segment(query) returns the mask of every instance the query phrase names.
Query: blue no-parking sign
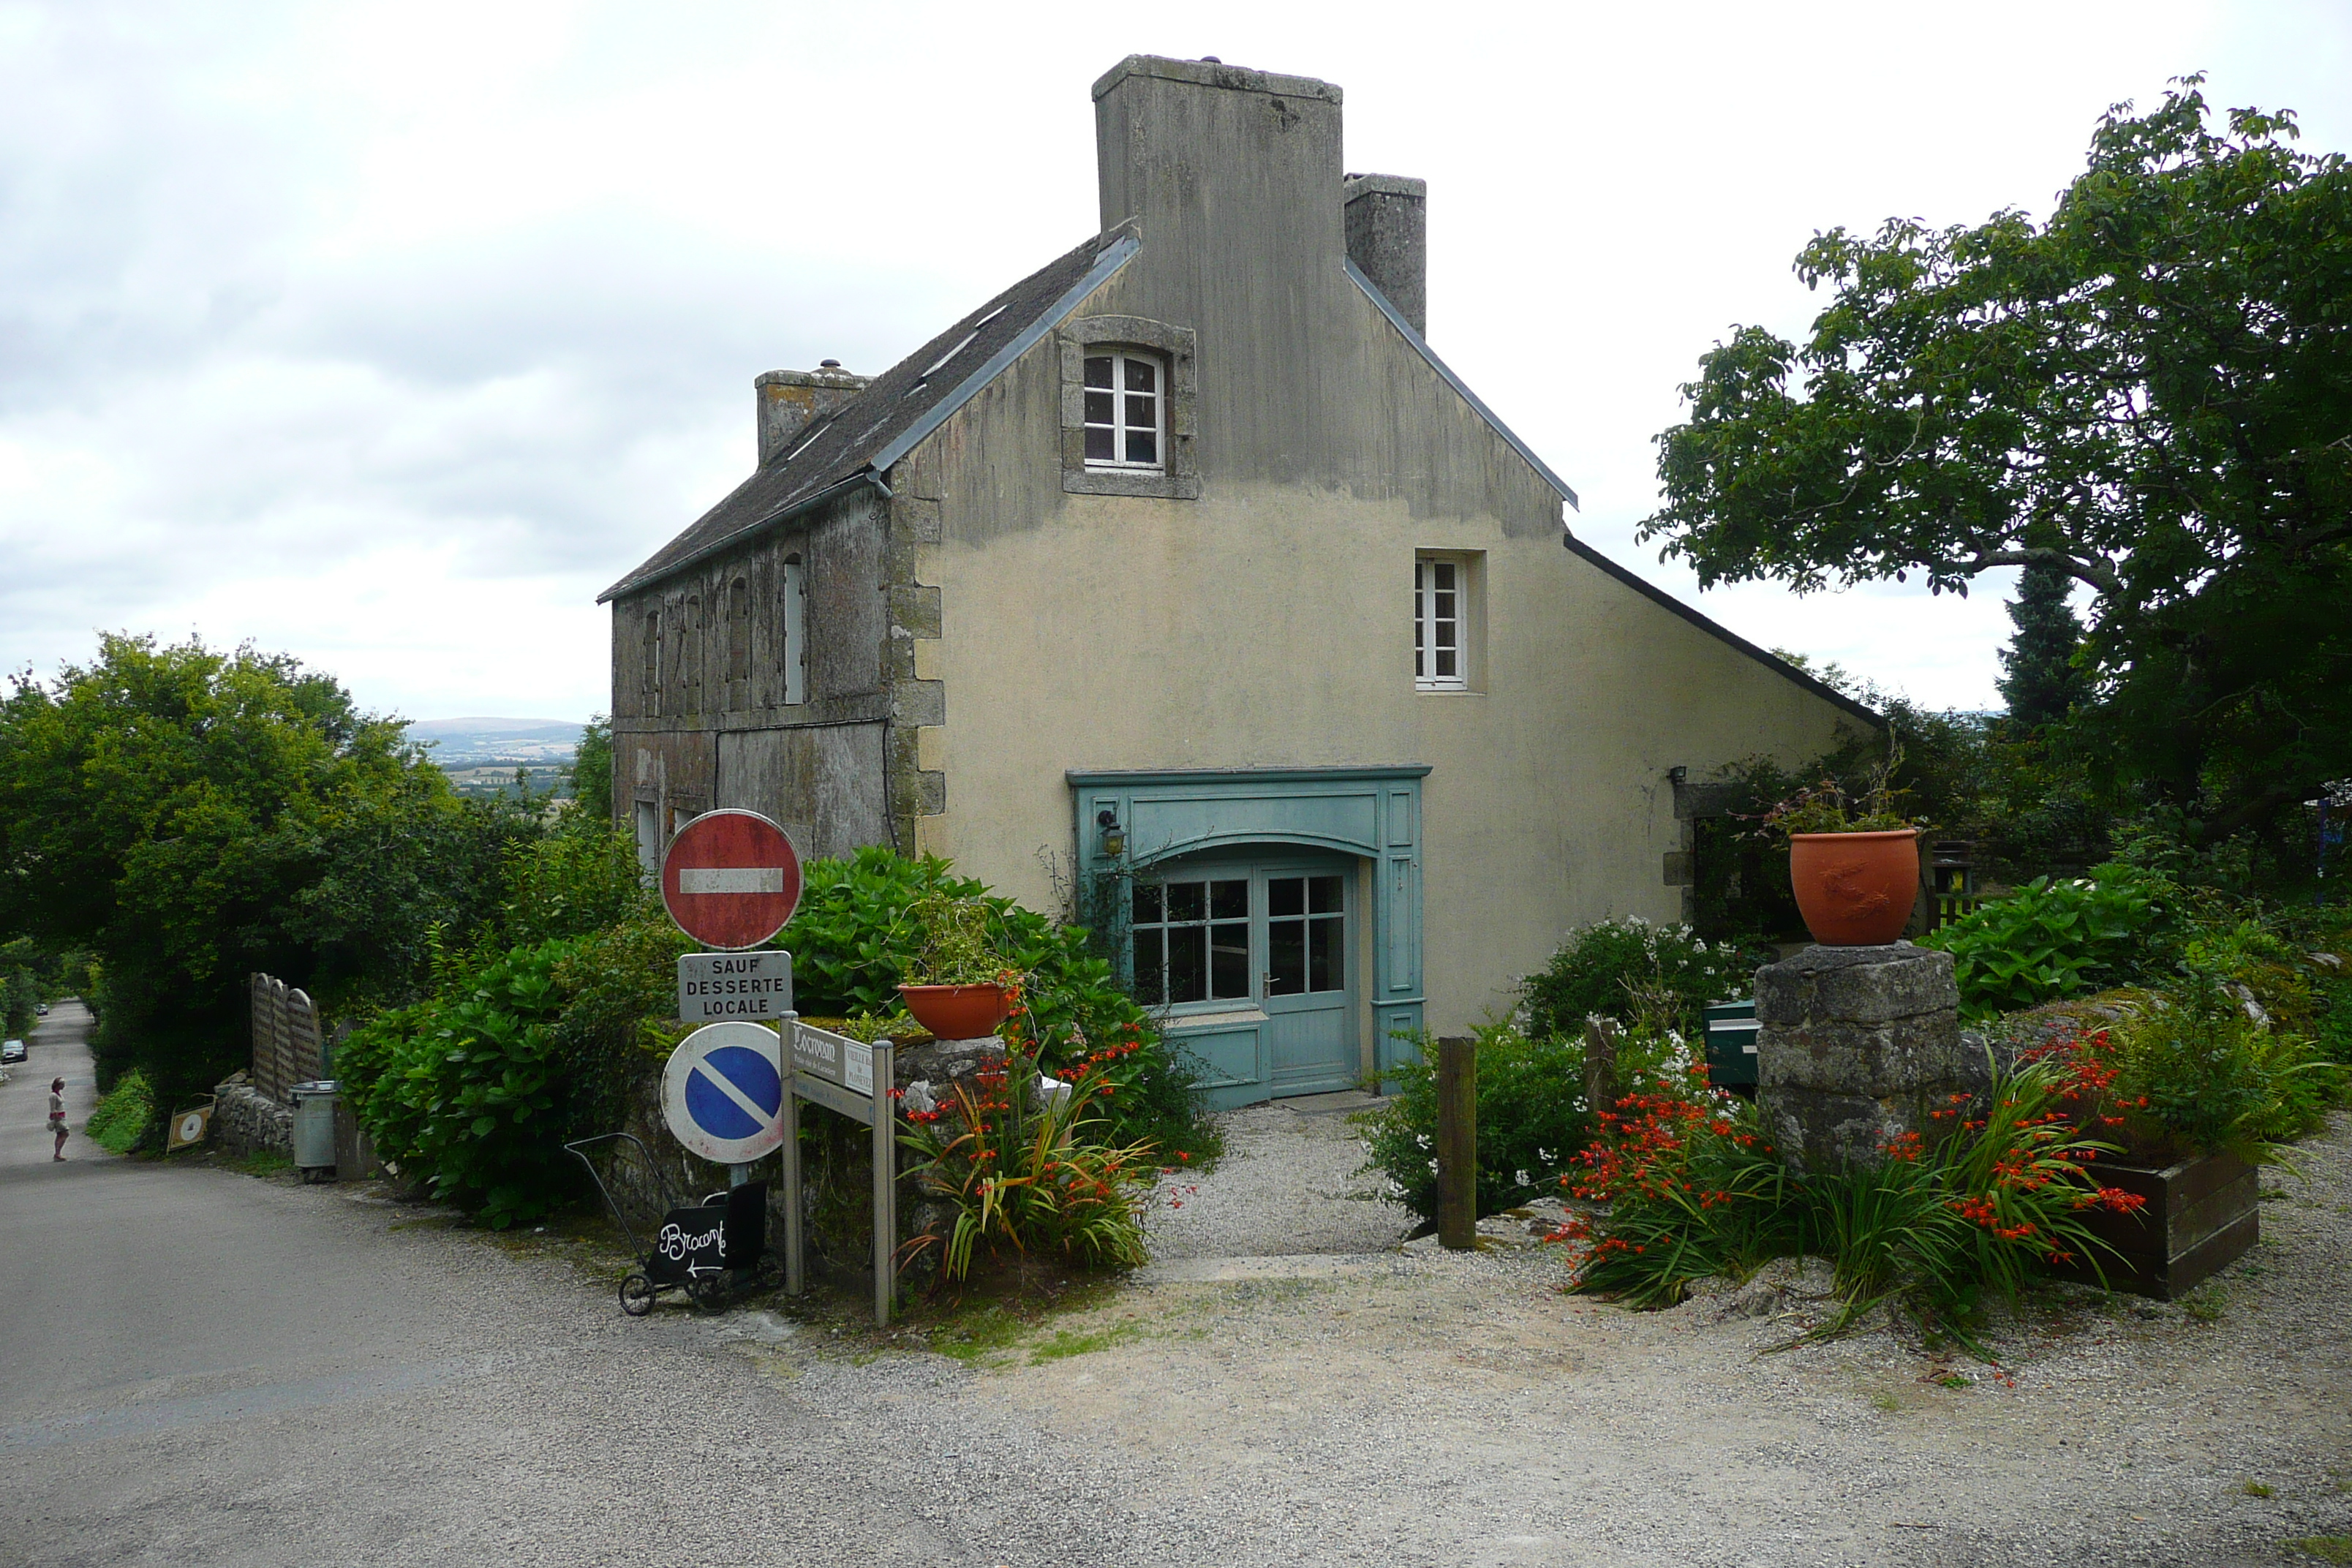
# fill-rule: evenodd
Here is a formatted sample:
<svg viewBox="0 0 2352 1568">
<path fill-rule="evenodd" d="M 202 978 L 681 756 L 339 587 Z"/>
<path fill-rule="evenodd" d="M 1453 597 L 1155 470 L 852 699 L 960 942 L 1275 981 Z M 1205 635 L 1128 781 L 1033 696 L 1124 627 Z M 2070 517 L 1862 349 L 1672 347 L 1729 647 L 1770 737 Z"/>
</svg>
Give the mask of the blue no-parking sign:
<svg viewBox="0 0 2352 1568">
<path fill-rule="evenodd" d="M 730 1020 L 694 1030 L 672 1053 L 664 1075 L 664 1112 L 670 1131 L 687 1150 L 716 1163 L 746 1164 L 777 1149 L 783 1137 L 782 1103 L 784 1089 L 778 1032 L 761 1024 Z"/>
</svg>

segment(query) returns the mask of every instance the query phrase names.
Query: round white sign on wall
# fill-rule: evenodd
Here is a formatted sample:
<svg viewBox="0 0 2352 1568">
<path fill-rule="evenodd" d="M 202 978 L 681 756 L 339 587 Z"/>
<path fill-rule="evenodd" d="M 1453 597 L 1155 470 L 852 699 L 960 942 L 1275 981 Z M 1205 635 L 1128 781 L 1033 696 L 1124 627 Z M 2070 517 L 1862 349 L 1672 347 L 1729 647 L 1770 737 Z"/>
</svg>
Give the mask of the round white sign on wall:
<svg viewBox="0 0 2352 1568">
<path fill-rule="evenodd" d="M 730 1020 L 696 1029 L 674 1050 L 665 1068 L 663 1100 L 665 1119 L 674 1137 L 689 1152 L 717 1163 L 747 1163 L 781 1146 L 783 1084 L 779 1033 L 762 1024 Z"/>
</svg>

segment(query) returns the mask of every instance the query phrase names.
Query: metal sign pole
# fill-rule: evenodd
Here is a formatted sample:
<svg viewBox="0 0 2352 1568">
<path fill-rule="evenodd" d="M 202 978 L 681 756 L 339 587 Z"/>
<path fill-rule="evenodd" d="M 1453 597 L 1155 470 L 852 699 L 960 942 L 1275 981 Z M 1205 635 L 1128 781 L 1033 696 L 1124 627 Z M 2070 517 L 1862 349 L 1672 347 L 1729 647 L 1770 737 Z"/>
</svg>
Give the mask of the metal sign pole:
<svg viewBox="0 0 2352 1568">
<path fill-rule="evenodd" d="M 895 1046 L 890 1040 L 875 1041 L 873 1060 L 872 1127 L 872 1160 L 874 1188 L 874 1229 L 875 1306 L 877 1326 L 888 1326 L 894 1303 L 896 1240 L 895 1122 L 891 1094 L 895 1082 Z"/>
<path fill-rule="evenodd" d="M 789 1015 L 781 1024 L 785 1087 L 782 1108 L 782 1140 L 781 1144 L 784 1211 L 784 1242 L 787 1293 L 796 1297 L 803 1291 L 803 1230 L 801 1158 L 798 1136 L 799 1075 L 793 1062 L 792 1037 L 797 1020 Z"/>
</svg>

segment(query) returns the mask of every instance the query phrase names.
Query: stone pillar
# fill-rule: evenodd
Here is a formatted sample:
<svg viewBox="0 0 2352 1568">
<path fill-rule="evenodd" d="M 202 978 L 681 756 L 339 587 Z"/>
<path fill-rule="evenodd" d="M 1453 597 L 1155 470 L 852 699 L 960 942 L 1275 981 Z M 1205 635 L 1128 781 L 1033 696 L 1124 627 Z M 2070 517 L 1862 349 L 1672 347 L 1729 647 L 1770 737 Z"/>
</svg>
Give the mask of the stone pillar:
<svg viewBox="0 0 2352 1568">
<path fill-rule="evenodd" d="M 1988 1076 L 1982 1041 L 1959 1030 L 1952 955 L 1900 942 L 1887 946 L 1811 947 L 1757 973 L 1759 1102 L 1769 1134 L 1791 1169 L 1818 1172 L 1880 1162 L 1882 1147 L 1906 1132 L 1930 1133 L 1929 1111 L 1948 1107 L 1951 1095 L 1981 1092 Z"/>
</svg>

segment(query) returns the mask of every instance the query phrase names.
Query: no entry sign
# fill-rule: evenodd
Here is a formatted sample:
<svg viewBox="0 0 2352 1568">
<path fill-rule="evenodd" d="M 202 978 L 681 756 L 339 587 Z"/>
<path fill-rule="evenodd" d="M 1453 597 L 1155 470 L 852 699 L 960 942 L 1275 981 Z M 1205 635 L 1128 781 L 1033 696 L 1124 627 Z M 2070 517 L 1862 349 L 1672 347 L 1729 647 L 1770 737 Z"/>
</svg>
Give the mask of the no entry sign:
<svg viewBox="0 0 2352 1568">
<path fill-rule="evenodd" d="M 800 896 L 802 881 L 798 858 L 783 829 L 765 816 L 748 810 L 726 808 L 697 816 L 672 841 L 664 858 L 661 882 L 664 903 L 679 928 L 709 947 L 736 950 L 752 947 L 769 940 L 789 921 Z"/>
<path fill-rule="evenodd" d="M 717 1163 L 749 1163 L 773 1151 L 783 1139 L 782 1104 L 784 1090 L 778 1032 L 755 1023 L 728 1021 L 697 1029 L 675 1048 L 665 1069 L 663 1103 L 666 1121 L 673 1135 L 688 1151 Z"/>
</svg>

